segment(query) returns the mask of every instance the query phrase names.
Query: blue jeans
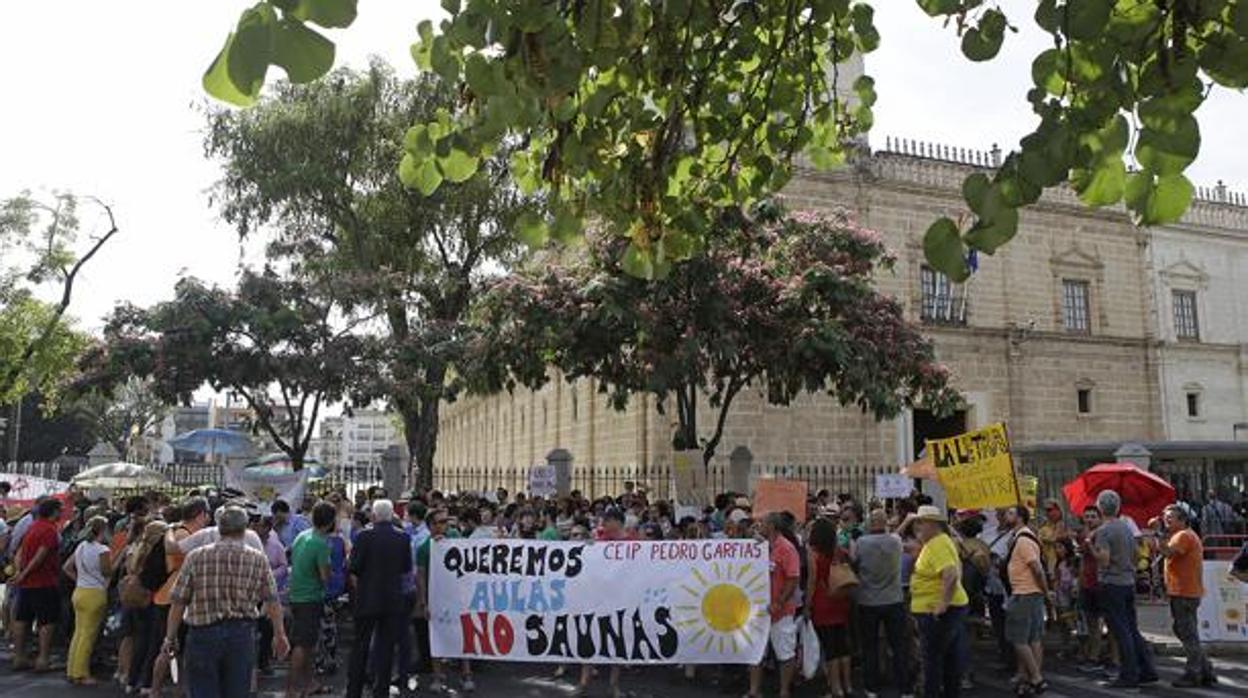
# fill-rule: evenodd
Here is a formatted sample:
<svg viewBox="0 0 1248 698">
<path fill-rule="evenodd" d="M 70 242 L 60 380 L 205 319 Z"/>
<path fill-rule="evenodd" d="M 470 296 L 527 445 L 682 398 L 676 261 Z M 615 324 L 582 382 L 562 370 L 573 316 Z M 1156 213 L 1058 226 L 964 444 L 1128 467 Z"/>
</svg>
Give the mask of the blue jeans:
<svg viewBox="0 0 1248 698">
<path fill-rule="evenodd" d="M 866 690 L 878 693 L 881 685 L 879 666 L 880 662 L 879 641 L 880 625 L 884 626 L 885 635 L 892 657 L 892 674 L 901 693 L 911 693 L 913 689 L 910 674 L 910 652 L 906 613 L 902 603 L 881 606 L 858 606 L 859 619 L 862 636 L 861 648 L 864 666 L 863 672 Z"/>
<path fill-rule="evenodd" d="M 238 619 L 223 621 L 207 626 L 189 628 L 183 656 L 185 667 L 187 690 L 190 698 L 228 698 L 243 697 L 250 694 L 251 676 L 256 666 L 256 637 L 257 625 L 255 619 Z"/>
<path fill-rule="evenodd" d="M 1157 677 L 1150 648 L 1139 632 L 1136 611 L 1134 586 L 1103 584 L 1098 588 L 1097 597 L 1101 610 L 1104 614 L 1110 632 L 1118 644 L 1120 657 L 1120 670 L 1119 679 L 1124 682 L 1133 684 L 1143 681 L 1154 681 Z"/>
<path fill-rule="evenodd" d="M 948 609 L 945 614 L 938 616 L 929 613 L 915 614 L 919 627 L 923 656 L 923 670 L 924 682 L 922 694 L 924 698 L 958 698 L 963 672 L 963 646 L 967 613 L 967 606 L 956 606 Z"/>
</svg>

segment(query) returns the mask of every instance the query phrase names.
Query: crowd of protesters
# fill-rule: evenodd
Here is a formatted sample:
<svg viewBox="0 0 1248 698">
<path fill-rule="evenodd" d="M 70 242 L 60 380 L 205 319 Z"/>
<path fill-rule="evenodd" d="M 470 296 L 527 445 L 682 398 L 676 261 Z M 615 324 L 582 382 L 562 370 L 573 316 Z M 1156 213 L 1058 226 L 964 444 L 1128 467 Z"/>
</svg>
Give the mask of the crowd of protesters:
<svg viewBox="0 0 1248 698">
<path fill-rule="evenodd" d="M 1060 648 L 1113 688 L 1130 690 L 1159 680 L 1135 614 L 1140 551 L 1162 558 L 1175 635 L 1183 644 L 1188 664 L 1176 687 L 1212 686 L 1217 681 L 1197 635 L 1203 553 L 1189 506 L 1173 505 L 1143 530 L 1121 513 L 1120 496 L 1108 490 L 1076 518 L 1048 500 L 1036 520 L 1025 506 L 987 512 L 942 510 L 920 495 L 882 505 L 820 491 L 804 511 L 755 514 L 748 497 L 725 493 L 697 515 L 632 489 L 617 498 L 532 498 L 506 492 L 443 494 L 437 490 L 392 500 L 382 488 L 348 494 L 341 488 L 297 502 L 276 501 L 266 515 L 236 493 L 208 491 L 173 500 L 159 493 L 93 500 L 75 491 L 67 498 L 45 498 L 0 529 L 7 590 L 3 620 L 13 647 L 14 671 L 62 671 L 72 685 L 96 685 L 95 667 L 108 666 L 127 695 L 243 696 L 253 691 L 259 676 L 272 675 L 272 658 L 288 659 L 287 696 L 329 694 L 331 675 L 346 667 L 348 696 L 408 694 L 424 686 L 433 692 L 475 691 L 472 663 L 430 657 L 427 585 L 432 542 L 449 538 L 512 538 L 550 540 L 756 539 L 769 545 L 771 565 L 769 650 L 765 664 L 737 672 L 736 667 L 683 667 L 688 680 L 705 671 L 751 696 L 762 696 L 769 667 L 780 696 L 788 697 L 799 680 L 798 653 L 820 651 L 826 696 L 877 695 L 887 687 L 899 694 L 954 698 L 975 682 L 970 663 L 971 635 L 991 637 L 1017 696 L 1045 693 L 1046 632 L 1060 635 Z M 589 692 L 598 672 L 589 665 L 554 667 L 555 676 L 575 678 L 578 693 Z M 616 665 L 604 672 L 609 695 L 620 696 L 623 671 Z M 1247 545 L 1233 564 L 1234 574 L 1248 582 Z M 812 625 L 819 648 L 799 646 L 805 623 Z M 66 665 L 52 664 L 54 646 L 67 640 Z M 339 649 L 339 632 L 350 627 L 352 647 Z"/>
</svg>

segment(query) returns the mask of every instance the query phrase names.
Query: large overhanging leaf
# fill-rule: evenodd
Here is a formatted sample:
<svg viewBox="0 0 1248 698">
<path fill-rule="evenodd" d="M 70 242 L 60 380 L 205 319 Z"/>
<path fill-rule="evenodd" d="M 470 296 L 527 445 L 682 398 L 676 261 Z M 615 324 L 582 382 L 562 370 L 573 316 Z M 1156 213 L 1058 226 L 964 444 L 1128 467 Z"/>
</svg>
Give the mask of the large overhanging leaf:
<svg viewBox="0 0 1248 698">
<path fill-rule="evenodd" d="M 855 83 L 855 102 L 832 89 L 837 65 L 880 44 L 872 0 L 802 0 L 787 2 L 584 0 L 572 3 L 537 0 L 444 0 L 445 21 L 421 23 L 411 53 L 418 67 L 458 86 L 462 102 L 430 124 L 415 124 L 399 168 L 403 183 L 426 194 L 473 176 L 480 163 L 505 144 L 520 147 L 511 158 L 511 175 L 522 192 L 543 195 L 550 208 L 543 236 L 534 225 L 516 231 L 530 242 L 573 237 L 586 219 L 631 241 L 626 267 L 650 277 L 699 249 L 711 220 L 728 208 L 749 208 L 790 181 L 793 156 L 803 154 L 820 169 L 842 165 L 873 121 L 874 81 Z M 1029 100 L 1040 123 L 999 166 L 972 187 L 982 194 L 953 240 L 944 221 L 937 227 L 943 244 L 932 246 L 928 262 L 956 279 L 964 273 L 966 250 L 993 252 L 1017 234 L 1018 209 L 1035 202 L 1046 188 L 1070 184 L 1088 205 L 1107 206 L 1124 201 L 1141 222 L 1178 219 L 1189 205 L 1183 173 L 1198 155 L 1200 140 L 1195 114 L 1211 86 L 1248 87 L 1248 0 L 1039 0 L 1032 21 L 1053 40 L 1031 63 Z M 203 79 L 209 93 L 232 104 L 249 105 L 258 97 L 268 64 L 282 65 L 293 80 L 307 80 L 329 69 L 325 43 L 292 28 L 308 21 L 323 27 L 347 27 L 355 17 L 356 0 L 266 0 L 248 9 Z M 956 28 L 965 57 L 979 62 L 996 58 L 1012 24 L 995 0 L 916 0 L 917 9 Z M 1149 174 L 1127 177 L 1127 165 L 1138 163 Z"/>
</svg>

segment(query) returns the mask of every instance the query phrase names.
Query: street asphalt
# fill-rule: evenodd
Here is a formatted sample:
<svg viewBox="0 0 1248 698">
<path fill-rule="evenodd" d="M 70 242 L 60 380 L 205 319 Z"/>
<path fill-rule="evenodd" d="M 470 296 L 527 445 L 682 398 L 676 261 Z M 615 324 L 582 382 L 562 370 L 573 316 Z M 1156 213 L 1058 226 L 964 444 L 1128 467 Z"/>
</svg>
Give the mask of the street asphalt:
<svg viewBox="0 0 1248 698">
<path fill-rule="evenodd" d="M 1248 696 L 1248 647 L 1239 647 L 1215 657 L 1214 663 L 1221 680 L 1217 687 L 1206 689 L 1174 689 L 1169 684 L 1182 674 L 1182 657 L 1174 655 L 1173 637 L 1167 637 L 1168 612 L 1161 606 L 1140 606 L 1141 629 L 1158 647 L 1157 665 L 1162 681 L 1144 689 L 1141 695 L 1179 697 Z M 744 670 L 735 667 L 723 672 L 717 667 L 700 667 L 694 679 L 687 679 L 678 667 L 626 668 L 621 682 L 622 694 L 634 698 L 715 698 L 745 695 Z M 476 697 L 556 697 L 573 695 L 577 667 L 570 667 L 565 677 L 556 678 L 554 665 L 487 663 L 476 667 Z M 0 698 L 54 698 L 120 696 L 124 693 L 114 683 L 88 688 L 70 686 L 61 674 L 11 673 L 8 646 L 0 650 Z M 1046 675 L 1053 687 L 1045 695 L 1053 698 L 1122 696 L 1122 692 L 1100 687 L 1097 682 L 1100 677 L 1079 672 L 1072 661 L 1060 659 L 1054 650 L 1046 660 Z M 1010 695 L 1007 672 L 996 663 L 990 645 L 977 640 L 971 653 L 975 686 L 962 694 L 968 698 Z M 279 663 L 275 677 L 261 679 L 257 698 L 275 698 L 283 695 L 284 665 Z M 827 693 L 821 676 L 799 687 L 794 695 L 804 698 L 820 697 Z M 609 696 L 605 667 L 589 692 L 591 696 Z M 333 681 L 334 695 L 344 695 L 345 676 L 340 673 Z M 427 683 L 418 687 L 416 696 L 434 696 Z M 769 678 L 765 694 L 776 696 L 774 676 Z M 452 695 L 463 697 L 458 681 L 452 680 Z M 896 696 L 896 691 L 884 690 L 882 696 Z M 855 695 L 863 696 L 860 682 Z M 347 647 L 341 649 L 345 665 Z"/>
</svg>

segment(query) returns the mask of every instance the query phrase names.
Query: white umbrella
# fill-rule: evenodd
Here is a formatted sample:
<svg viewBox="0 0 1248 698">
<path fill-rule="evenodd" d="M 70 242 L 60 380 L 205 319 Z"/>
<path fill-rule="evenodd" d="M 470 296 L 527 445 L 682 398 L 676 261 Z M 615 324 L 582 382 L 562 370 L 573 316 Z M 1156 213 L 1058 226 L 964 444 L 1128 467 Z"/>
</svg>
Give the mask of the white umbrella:
<svg viewBox="0 0 1248 698">
<path fill-rule="evenodd" d="M 79 473 L 70 482 L 78 487 L 85 489 L 119 489 L 163 486 L 168 484 L 165 476 L 149 467 L 127 462 L 115 462 L 92 467 Z"/>
</svg>

